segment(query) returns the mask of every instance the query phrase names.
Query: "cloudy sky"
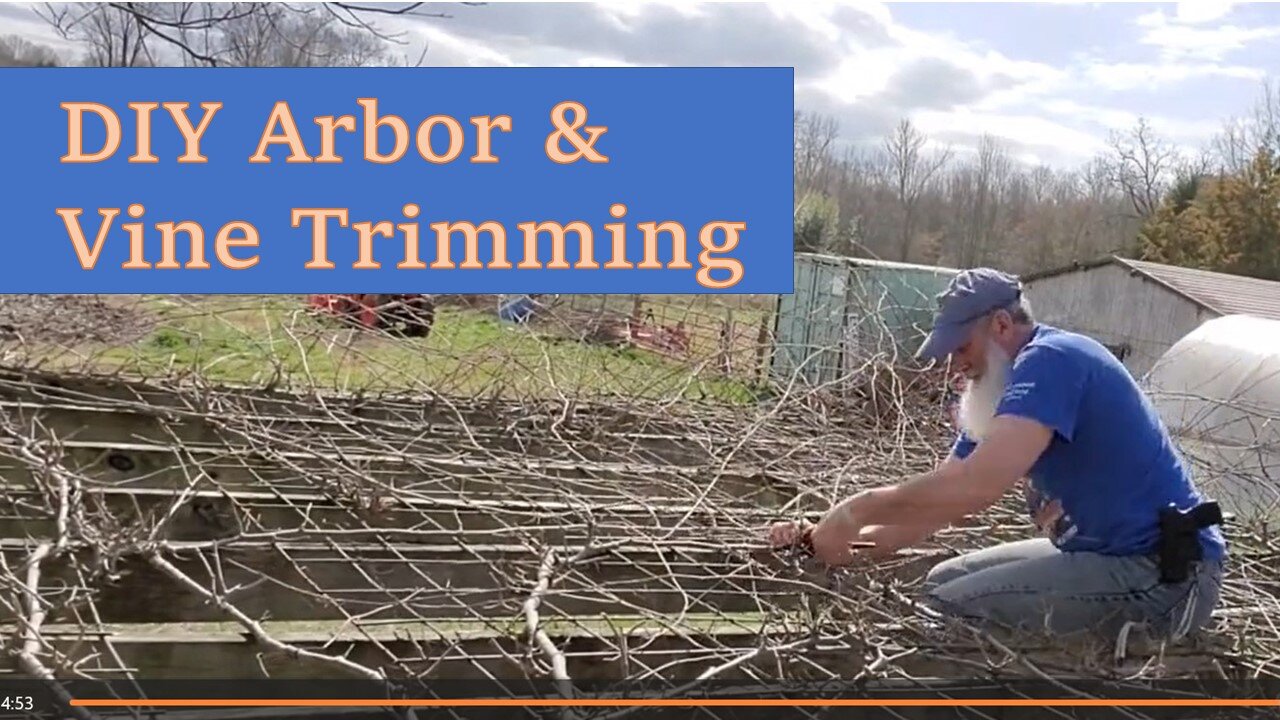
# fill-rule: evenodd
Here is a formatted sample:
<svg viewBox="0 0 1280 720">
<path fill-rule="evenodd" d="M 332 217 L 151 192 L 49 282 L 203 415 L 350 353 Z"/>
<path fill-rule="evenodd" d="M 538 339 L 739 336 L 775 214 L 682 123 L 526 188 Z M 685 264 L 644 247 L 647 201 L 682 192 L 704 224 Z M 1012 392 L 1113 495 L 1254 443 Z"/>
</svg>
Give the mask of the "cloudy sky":
<svg viewBox="0 0 1280 720">
<path fill-rule="evenodd" d="M 797 107 L 835 115 L 848 141 L 869 141 L 885 133 L 900 117 L 909 116 L 934 139 L 964 149 L 985 132 L 1003 138 L 1023 160 L 1069 166 L 1087 159 L 1101 147 L 1109 130 L 1131 127 L 1142 114 L 1167 138 L 1191 148 L 1206 142 L 1227 117 L 1247 113 L 1280 58 L 1280 5 L 1203 1 L 1188 3 L 823 3 L 695 4 L 679 2 L 544 3 L 434 4 L 423 11 L 450 13 L 450 19 L 384 19 L 380 24 L 404 31 L 405 55 L 414 56 L 427 43 L 426 65 L 779 65 L 795 67 Z M 27 7 L 0 7 L 0 22 L 6 32 L 19 32 L 52 43 L 55 39 Z"/>
</svg>

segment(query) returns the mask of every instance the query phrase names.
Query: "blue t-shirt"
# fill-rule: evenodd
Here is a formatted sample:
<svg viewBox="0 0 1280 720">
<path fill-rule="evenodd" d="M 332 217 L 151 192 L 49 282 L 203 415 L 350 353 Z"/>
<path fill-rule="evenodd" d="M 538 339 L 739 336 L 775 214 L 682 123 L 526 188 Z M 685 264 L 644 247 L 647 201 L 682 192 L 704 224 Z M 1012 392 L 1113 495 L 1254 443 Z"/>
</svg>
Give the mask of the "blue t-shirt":
<svg viewBox="0 0 1280 720">
<path fill-rule="evenodd" d="M 1050 532 L 1054 542 L 1063 551 L 1089 551 L 1113 555 L 1148 554 L 1158 552 L 1159 510 L 1173 504 L 1184 511 L 1202 501 L 1191 480 L 1190 473 L 1155 410 L 1125 367 L 1103 345 L 1087 337 L 1042 324 L 1036 326 L 1031 339 L 1016 355 L 996 415 L 1015 415 L 1035 420 L 1055 431 L 1051 443 L 1029 471 L 1028 509 L 1032 514 L 1056 499 L 1064 512 Z M 1206 559 L 1221 559 L 1226 553 L 1225 541 L 1217 526 L 1200 531 Z M 967 457 L 977 445 L 961 431 L 952 452 L 958 457 Z"/>
</svg>

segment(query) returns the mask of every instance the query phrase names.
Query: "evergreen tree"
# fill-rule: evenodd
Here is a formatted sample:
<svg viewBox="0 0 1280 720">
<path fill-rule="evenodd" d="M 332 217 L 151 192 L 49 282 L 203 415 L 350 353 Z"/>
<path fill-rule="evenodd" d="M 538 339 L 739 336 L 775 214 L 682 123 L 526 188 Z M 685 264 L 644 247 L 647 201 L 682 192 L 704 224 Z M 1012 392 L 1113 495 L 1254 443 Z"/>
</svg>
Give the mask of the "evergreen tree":
<svg viewBox="0 0 1280 720">
<path fill-rule="evenodd" d="M 1153 261 L 1262 278 L 1280 280 L 1280 170 L 1272 149 L 1264 147 L 1257 151 L 1251 163 L 1238 174 L 1178 184 L 1144 226 L 1139 235 L 1143 257 Z"/>
</svg>

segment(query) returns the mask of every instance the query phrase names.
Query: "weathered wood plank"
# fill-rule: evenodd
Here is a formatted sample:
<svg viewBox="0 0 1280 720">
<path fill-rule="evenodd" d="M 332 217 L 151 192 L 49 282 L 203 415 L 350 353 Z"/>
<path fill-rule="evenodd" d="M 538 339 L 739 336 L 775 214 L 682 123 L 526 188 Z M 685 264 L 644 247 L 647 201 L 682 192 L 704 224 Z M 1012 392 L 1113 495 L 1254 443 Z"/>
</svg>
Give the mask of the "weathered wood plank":
<svg viewBox="0 0 1280 720">
<path fill-rule="evenodd" d="M 534 584 L 539 562 L 535 549 L 516 546 L 463 547 L 355 544 L 281 543 L 273 545 L 188 549 L 180 551 L 169 561 L 202 586 L 229 593 L 235 605 L 250 616 L 289 620 L 325 619 L 359 615 L 366 618 L 515 617 Z M 815 581 L 822 582 L 821 569 L 811 568 L 805 577 L 789 577 L 771 557 L 757 563 L 742 549 L 632 546 L 579 564 L 557 576 L 543 601 L 546 615 L 645 612 L 676 615 L 691 612 L 753 612 L 770 607 L 794 607 Z M 96 608 L 105 622 L 188 622 L 223 619 L 223 614 L 200 594 L 188 592 L 142 558 L 128 557 L 114 567 L 115 579 L 100 577 L 94 583 Z M 67 588 L 79 584 L 68 562 L 48 562 L 42 572 L 42 592 L 56 605 L 70 598 Z M 900 578 L 915 577 L 925 572 L 927 557 L 893 571 Z M 5 557 L 12 567 L 21 564 L 26 552 L 11 547 Z M 850 592 L 864 585 L 865 579 L 853 578 L 844 589 Z M 53 621 L 70 617 L 75 607 L 56 612 Z"/>
<path fill-rule="evenodd" d="M 336 491 L 342 487 L 368 494 L 380 486 L 419 494 L 490 499 L 565 499 L 619 501 L 664 497 L 672 502 L 703 497 L 763 507 L 777 506 L 796 494 L 795 489 L 764 475 L 636 464 L 582 463 L 534 459 L 511 461 L 322 450 L 277 450 L 265 445 L 258 448 L 238 448 L 144 444 L 104 444 L 67 441 L 60 444 L 64 465 L 100 486 L 117 488 L 259 490 L 267 488 L 281 492 Z M 36 486 L 29 464 L 17 459 L 10 443 L 0 443 L 0 483 L 13 488 Z"/>
<path fill-rule="evenodd" d="M 740 534 L 747 528 L 762 528 L 776 516 L 766 509 L 698 507 L 662 502 L 583 505 L 579 502 L 460 499 L 439 497 L 405 498 L 372 507 L 318 493 L 295 493 L 203 490 L 180 494 L 160 489 L 110 488 L 82 492 L 81 499 L 91 519 L 106 515 L 121 526 L 159 527 L 158 539 L 186 541 L 223 539 L 243 534 L 271 534 L 285 540 L 290 535 L 325 535 L 336 540 L 382 537 L 413 543 L 502 542 L 529 538 L 544 544 L 582 543 L 592 534 L 600 540 L 664 533 L 707 540 L 717 535 Z M 55 511 L 44 494 L 25 488 L 0 493 L 0 538 L 53 538 L 57 531 Z"/>
<path fill-rule="evenodd" d="M 42 635 L 73 662 L 84 661 L 78 668 L 104 680 L 113 676 L 113 651 L 137 677 L 203 679 L 263 677 L 264 670 L 275 678 L 341 677 L 335 667 L 263 651 L 241 626 L 226 623 L 110 625 L 99 635 L 79 627 L 47 626 Z M 393 677 L 422 674 L 421 679 L 478 680 L 524 678 L 530 669 L 524 666 L 527 636 L 516 627 L 504 632 L 439 623 L 352 624 L 267 622 L 263 627 L 276 639 L 330 655 L 341 655 L 364 666 L 384 669 Z M 689 618 L 688 636 L 673 634 L 658 622 L 624 618 L 548 623 L 547 629 L 566 657 L 569 674 L 577 680 L 613 680 L 673 661 L 681 661 L 663 677 L 688 679 L 727 660 L 726 648 L 749 649 L 760 642 L 760 632 L 779 633 L 777 627 L 767 627 L 757 618 Z M 619 653 L 624 642 L 628 652 Z"/>
<path fill-rule="evenodd" d="M 281 679 L 335 678 L 343 675 L 333 666 L 264 651 L 241 626 L 228 623 L 187 623 L 179 624 L 111 624 L 95 628 L 49 625 L 41 635 L 82 670 L 104 680 L 120 676 L 120 667 L 111 659 L 116 655 L 135 676 L 153 679 L 247 679 L 268 676 Z M 576 681 L 611 681 L 639 677 L 652 668 L 668 664 L 662 678 L 685 682 L 762 644 L 779 645 L 804 639 L 780 624 L 747 614 L 732 617 L 686 616 L 683 633 L 676 633 L 656 620 L 619 616 L 546 623 L 545 629 L 566 658 L 568 674 Z M 418 674 L 422 680 L 516 680 L 532 674 L 525 664 L 528 637 L 519 623 L 483 628 L 463 622 L 356 624 L 266 621 L 262 626 L 275 639 L 332 656 L 341 655 L 368 668 L 385 669 L 392 678 Z M 962 658 L 983 666 L 991 660 L 979 645 L 950 644 L 943 649 L 921 646 L 895 663 L 917 680 L 972 679 L 972 665 L 957 664 L 952 658 Z M 1134 647 L 1130 660 L 1114 669 L 1117 678 L 1136 671 L 1155 654 L 1176 676 L 1218 677 L 1220 661 L 1214 651 L 1188 646 Z M 847 678 L 855 675 L 874 654 L 859 635 L 826 641 L 804 652 L 805 661 Z M 1061 682 L 1092 675 L 1079 669 L 1077 649 L 1019 647 L 1037 667 L 1077 666 L 1077 670 L 1056 675 Z M 771 655 L 717 675 L 724 680 L 749 680 L 748 670 L 777 670 Z M 1016 662 L 999 671 L 1004 678 L 1035 679 L 1033 671 Z M 870 626 L 865 630 L 883 637 L 893 636 L 895 629 Z"/>
<path fill-rule="evenodd" d="M 517 406 L 511 402 L 486 403 L 467 400 L 452 402 L 430 397 L 400 398 L 390 395 L 380 396 L 328 393 L 299 393 L 223 384 L 216 387 L 197 387 L 176 383 L 163 384 L 119 377 L 4 369 L 0 373 L 0 398 L 25 403 L 63 402 L 92 403 L 107 407 L 131 406 L 153 410 L 173 409 L 202 411 L 250 412 L 268 415 L 292 415 L 315 416 L 318 406 L 342 415 L 373 419 L 415 417 L 431 422 L 462 423 L 478 426 L 503 426 L 510 422 L 513 407 L 523 407 L 528 415 L 537 415 L 537 408 L 528 404 Z"/>
<path fill-rule="evenodd" d="M 684 418 L 678 408 L 650 406 L 638 401 L 628 406 L 577 399 L 569 407 L 555 400 L 450 398 L 420 395 L 320 392 L 301 393 L 228 385 L 196 388 L 189 385 L 162 384 L 118 377 L 7 369 L 0 369 L 0 399 L 31 403 L 64 402 L 99 404 L 107 408 L 128 405 L 152 411 L 166 409 L 303 417 L 337 417 L 376 422 L 406 422 L 423 425 L 463 425 L 480 428 L 534 428 L 556 426 L 559 432 L 616 433 L 641 432 L 681 437 L 690 421 L 724 420 L 743 411 L 737 406 L 716 407 L 706 403 Z"/>
<path fill-rule="evenodd" d="M 350 614 L 376 619 L 405 618 L 512 617 L 527 597 L 537 571 L 537 555 L 531 551 L 482 549 L 475 551 L 408 548 L 315 548 L 288 548 L 245 551 L 229 550 L 182 553 L 171 562 L 204 587 L 243 588 L 232 595 L 236 606 L 251 616 L 293 620 L 340 618 Z M 630 608 L 667 614 L 685 611 L 751 611 L 764 604 L 787 605 L 796 587 L 755 573 L 741 573 L 741 566 L 709 553 L 679 555 L 633 551 L 624 556 L 604 558 L 568 573 L 543 597 L 547 614 L 625 612 Z M 104 578 L 93 584 L 101 591 L 95 601 L 103 621 L 136 622 L 186 622 L 224 619 L 224 615 L 201 595 L 188 592 L 139 557 L 120 562 L 115 582 Z M 66 564 L 50 564 L 44 571 L 43 591 L 53 601 L 65 596 L 59 589 L 76 583 L 74 575 Z"/>
<path fill-rule="evenodd" d="M 712 462 L 713 458 L 685 437 L 643 432 L 620 432 L 597 438 L 598 428 L 586 433 L 570 430 L 559 437 L 527 428 L 471 427 L 457 423 L 431 423 L 408 420 L 371 420 L 333 415 L 223 415 L 216 419 L 205 413 L 179 409 L 120 406 L 105 402 L 38 402 L 18 400 L 0 400 L 0 411 L 19 425 L 36 427 L 41 436 L 92 443 L 168 443 L 214 446 L 277 442 L 293 446 L 368 451 L 372 446 L 395 453 L 454 455 L 462 452 L 493 453 L 554 458 L 571 458 L 599 462 L 645 461 L 694 467 Z"/>
</svg>

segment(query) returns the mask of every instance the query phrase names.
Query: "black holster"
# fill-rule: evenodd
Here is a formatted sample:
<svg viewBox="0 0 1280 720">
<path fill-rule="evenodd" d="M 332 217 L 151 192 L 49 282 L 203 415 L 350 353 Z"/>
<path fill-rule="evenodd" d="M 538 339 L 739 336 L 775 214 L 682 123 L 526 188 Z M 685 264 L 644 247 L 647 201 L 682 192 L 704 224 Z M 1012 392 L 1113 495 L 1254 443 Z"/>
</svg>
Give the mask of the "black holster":
<svg viewBox="0 0 1280 720">
<path fill-rule="evenodd" d="M 1178 583 L 1187 580 L 1194 564 L 1202 560 L 1203 550 L 1199 537 L 1199 531 L 1210 526 L 1223 524 L 1224 519 L 1218 504 L 1213 501 L 1206 501 L 1186 511 L 1181 511 L 1171 505 L 1160 511 L 1160 533 L 1159 558 L 1162 583 Z"/>
</svg>

